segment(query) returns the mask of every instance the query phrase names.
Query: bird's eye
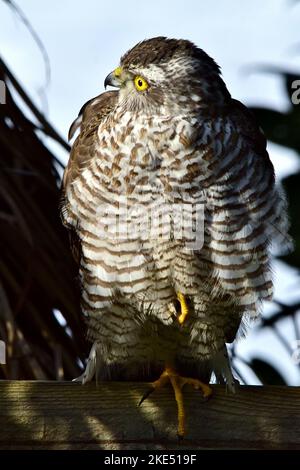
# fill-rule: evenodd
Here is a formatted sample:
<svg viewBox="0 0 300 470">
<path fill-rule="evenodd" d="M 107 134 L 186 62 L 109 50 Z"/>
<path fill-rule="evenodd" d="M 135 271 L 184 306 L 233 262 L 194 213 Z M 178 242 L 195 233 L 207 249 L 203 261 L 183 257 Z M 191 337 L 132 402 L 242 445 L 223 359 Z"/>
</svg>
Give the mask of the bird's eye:
<svg viewBox="0 0 300 470">
<path fill-rule="evenodd" d="M 136 76 L 134 80 L 135 88 L 136 86 L 137 91 L 146 91 L 149 86 L 146 80 L 140 76 Z"/>
</svg>

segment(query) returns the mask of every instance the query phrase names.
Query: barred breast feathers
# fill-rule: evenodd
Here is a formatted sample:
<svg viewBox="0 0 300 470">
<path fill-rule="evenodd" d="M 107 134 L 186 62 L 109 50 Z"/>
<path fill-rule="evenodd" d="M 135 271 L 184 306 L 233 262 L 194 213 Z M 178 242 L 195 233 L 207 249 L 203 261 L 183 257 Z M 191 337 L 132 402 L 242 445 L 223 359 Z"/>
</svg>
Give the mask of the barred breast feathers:
<svg viewBox="0 0 300 470">
<path fill-rule="evenodd" d="M 98 282 L 103 284 L 104 297 L 110 292 L 109 283 L 121 286 L 123 291 L 140 292 L 149 287 L 155 267 L 151 265 L 140 252 L 141 244 L 139 240 L 129 242 L 125 240 L 116 247 L 110 242 L 99 240 L 94 230 L 94 218 L 99 190 L 104 185 L 103 200 L 112 205 L 122 190 L 136 203 L 152 201 L 154 187 L 158 204 L 172 196 L 178 199 L 186 194 L 205 204 L 205 243 L 198 257 L 201 264 L 206 263 L 210 268 L 211 278 L 225 291 L 235 296 L 239 304 L 256 312 L 258 301 L 272 298 L 272 279 L 270 267 L 269 246 L 270 242 L 282 237 L 288 245 L 286 211 L 284 198 L 275 185 L 273 168 L 266 150 L 266 141 L 249 110 L 236 100 L 230 100 L 221 113 L 214 118 L 171 116 L 157 118 L 149 116 L 139 120 L 134 113 L 126 112 L 117 116 L 117 92 L 109 92 L 101 95 L 87 104 L 83 110 L 80 133 L 73 146 L 69 163 L 65 173 L 63 187 L 69 191 L 69 196 L 76 204 L 77 215 L 67 200 L 63 211 L 65 224 L 76 228 L 80 218 L 81 234 L 85 239 L 85 254 L 82 262 L 88 266 L 91 261 L 97 262 Z M 124 273 L 118 274 L 109 266 L 116 266 L 118 249 L 125 255 L 119 261 L 118 271 L 124 267 Z M 136 285 L 132 291 L 126 284 L 126 276 L 130 270 L 130 280 Z M 101 150 L 101 163 L 95 156 Z M 102 125 L 110 112 L 111 118 Z M 103 262 L 104 253 L 107 264 Z"/>
</svg>

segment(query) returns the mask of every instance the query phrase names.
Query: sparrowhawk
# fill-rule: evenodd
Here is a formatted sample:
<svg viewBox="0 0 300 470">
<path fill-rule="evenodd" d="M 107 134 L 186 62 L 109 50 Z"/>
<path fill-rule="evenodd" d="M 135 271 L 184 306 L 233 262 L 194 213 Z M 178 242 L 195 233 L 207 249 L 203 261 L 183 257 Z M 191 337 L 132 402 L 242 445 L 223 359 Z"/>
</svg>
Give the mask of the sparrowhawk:
<svg viewBox="0 0 300 470">
<path fill-rule="evenodd" d="M 183 436 L 185 432 L 185 418 L 182 397 L 182 386 L 188 383 L 201 390 L 206 398 L 212 393 L 210 387 L 204 383 L 213 373 L 233 391 L 234 383 L 226 347 L 243 328 L 246 319 L 258 315 L 262 301 L 272 297 L 272 281 L 269 250 L 272 240 L 288 245 L 285 199 L 275 185 L 273 167 L 266 149 L 266 140 L 250 111 L 238 101 L 232 98 L 220 74 L 220 69 L 213 59 L 189 41 L 158 37 L 138 43 L 122 57 L 119 66 L 105 78 L 105 84 L 119 89 L 101 94 L 87 103 L 70 129 L 71 136 L 79 129 L 64 176 L 62 219 L 70 234 L 73 252 L 78 262 L 82 292 L 81 304 L 88 330 L 88 335 L 93 344 L 86 369 L 80 379 L 84 384 L 97 374 L 103 379 L 153 379 L 157 373 L 158 379 L 151 382 L 149 393 L 170 381 L 174 389 L 178 408 L 178 435 Z"/>
</svg>

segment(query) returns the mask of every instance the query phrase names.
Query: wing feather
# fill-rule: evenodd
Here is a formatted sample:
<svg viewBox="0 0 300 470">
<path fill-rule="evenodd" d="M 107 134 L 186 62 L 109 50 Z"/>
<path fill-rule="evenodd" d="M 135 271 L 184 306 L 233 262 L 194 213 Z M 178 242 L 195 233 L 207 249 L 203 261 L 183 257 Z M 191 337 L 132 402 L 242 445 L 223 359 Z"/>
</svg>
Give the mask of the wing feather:
<svg viewBox="0 0 300 470">
<path fill-rule="evenodd" d="M 79 134 L 72 147 L 68 163 L 64 172 L 61 191 L 62 192 L 61 203 L 61 216 L 63 223 L 69 230 L 70 243 L 73 255 L 76 262 L 80 262 L 81 252 L 81 244 L 80 239 L 77 233 L 77 226 L 69 222 L 68 211 L 68 203 L 66 195 L 68 188 L 88 165 L 95 154 L 95 149 L 97 145 L 98 138 L 97 133 L 98 127 L 114 108 L 116 104 L 118 95 L 118 91 L 108 91 L 88 101 L 81 109 L 78 116 L 71 126 L 69 132 L 69 138 L 72 138 L 79 128 Z"/>
</svg>

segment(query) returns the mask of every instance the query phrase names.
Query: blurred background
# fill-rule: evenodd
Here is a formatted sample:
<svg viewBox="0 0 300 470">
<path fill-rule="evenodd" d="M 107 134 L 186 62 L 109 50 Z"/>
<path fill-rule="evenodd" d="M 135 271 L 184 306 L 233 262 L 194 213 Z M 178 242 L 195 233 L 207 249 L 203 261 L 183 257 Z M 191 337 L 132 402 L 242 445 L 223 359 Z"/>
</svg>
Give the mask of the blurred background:
<svg viewBox="0 0 300 470">
<path fill-rule="evenodd" d="M 59 189 L 63 168 L 68 158 L 69 146 L 67 142 L 68 129 L 83 104 L 103 90 L 103 81 L 107 74 L 117 66 L 121 55 L 140 40 L 159 35 L 192 40 L 216 60 L 222 68 L 224 79 L 233 97 L 242 101 L 253 110 L 268 139 L 268 149 L 276 171 L 278 181 L 282 183 L 287 193 L 290 207 L 291 233 L 295 241 L 295 251 L 284 258 L 274 258 L 275 297 L 273 302 L 264 305 L 262 318 L 252 328 L 246 339 L 241 339 L 231 346 L 235 374 L 242 383 L 300 385 L 300 287 L 299 277 L 300 257 L 300 89 L 300 2 L 295 0 L 255 0 L 244 2 L 237 0 L 222 0 L 211 2 L 204 0 L 154 0 L 144 3 L 128 0 L 124 2 L 57 0 L 38 2 L 34 0 L 0 0 L 0 79 L 6 84 L 6 96 L 0 97 L 0 339 L 6 343 L 6 365 L 0 365 L 0 378 L 21 379 L 70 379 L 80 374 L 90 346 L 85 339 L 85 329 L 80 317 L 77 272 L 70 253 L 67 236 L 59 218 Z"/>
</svg>

